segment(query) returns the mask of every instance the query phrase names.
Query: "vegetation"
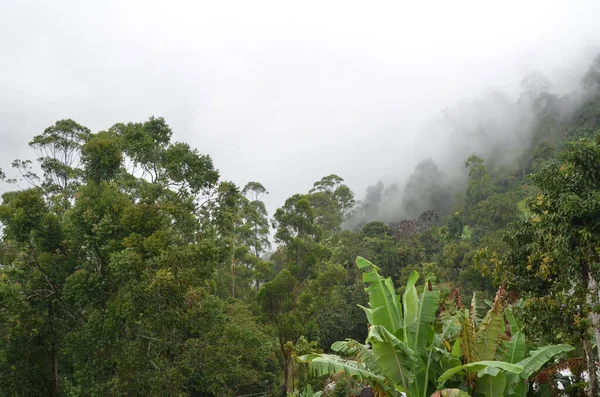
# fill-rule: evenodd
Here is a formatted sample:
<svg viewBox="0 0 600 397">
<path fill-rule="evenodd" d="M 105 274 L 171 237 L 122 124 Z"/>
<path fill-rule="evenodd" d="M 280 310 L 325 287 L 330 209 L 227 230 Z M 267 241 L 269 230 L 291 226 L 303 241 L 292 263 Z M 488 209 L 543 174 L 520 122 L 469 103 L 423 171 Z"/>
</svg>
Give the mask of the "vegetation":
<svg viewBox="0 0 600 397">
<path fill-rule="evenodd" d="M 2 396 L 169 396 L 310 395 L 335 396 L 355 394 L 369 383 L 379 395 L 438 396 L 594 395 L 598 395 L 597 363 L 600 350 L 600 223 L 600 80 L 597 59 L 583 79 L 582 93 L 560 97 L 526 79 L 520 99 L 503 107 L 528 110 L 527 127 L 512 126 L 526 143 L 511 149 L 494 142 L 461 158 L 462 170 L 449 170 L 429 158 L 418 165 L 404 187 L 375 183 L 360 201 L 339 175 L 326 175 L 307 192 L 292 195 L 270 217 L 263 199 L 268 188 L 253 180 L 241 187 L 221 178 L 210 157 L 181 142 L 175 142 L 170 127 L 161 117 L 134 123 L 120 123 L 96 134 L 72 120 L 60 120 L 30 141 L 38 162 L 15 160 L 13 173 L 0 171 L 3 193 L 0 208 L 0 388 Z M 449 113 L 454 129 L 476 139 L 488 137 L 502 129 L 483 117 L 475 132 Z"/>
<path fill-rule="evenodd" d="M 386 279 L 379 275 L 377 267 L 359 256 L 357 262 L 358 267 L 369 270 L 362 276 L 368 291 L 370 308 L 364 308 L 370 325 L 365 345 L 353 340 L 334 343 L 332 350 L 353 356 L 356 360 L 348 360 L 331 354 L 312 354 L 301 357 L 302 361 L 309 362 L 313 374 L 320 376 L 341 371 L 370 383 L 379 395 L 395 396 L 404 393 L 410 396 L 430 396 L 438 389 L 443 393 L 459 390 L 491 396 L 516 396 L 525 395 L 533 378 L 543 365 L 559 354 L 572 351 L 573 347 L 565 344 L 540 346 L 526 355 L 526 339 L 506 300 L 506 292 L 503 286 L 499 289 L 489 311 L 480 319 L 481 308 L 474 295 L 470 309 L 462 309 L 462 301 L 455 301 L 441 310 L 438 319 L 435 314 L 440 306 L 440 291 L 433 288 L 430 279 L 426 279 L 420 295 L 415 285 L 419 277 L 418 272 L 412 271 L 401 299 L 397 296 L 390 277 Z M 442 389 L 446 383 L 453 383 L 453 388 L 449 390 Z M 505 322 L 511 326 L 506 330 Z"/>
</svg>

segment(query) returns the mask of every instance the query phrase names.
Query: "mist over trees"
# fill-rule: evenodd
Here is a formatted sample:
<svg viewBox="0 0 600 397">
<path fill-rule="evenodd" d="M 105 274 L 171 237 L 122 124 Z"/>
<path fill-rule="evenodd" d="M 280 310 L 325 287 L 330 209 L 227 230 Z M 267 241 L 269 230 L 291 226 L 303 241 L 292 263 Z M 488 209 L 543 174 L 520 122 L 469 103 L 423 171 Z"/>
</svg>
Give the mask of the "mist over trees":
<svg viewBox="0 0 600 397">
<path fill-rule="evenodd" d="M 525 78 L 517 99 L 492 91 L 447 110 L 422 133 L 429 152 L 407 178 L 386 185 L 376 177 L 363 195 L 356 195 L 340 174 L 326 174 L 307 191 L 295 193 L 270 215 L 263 199 L 278 187 L 250 181 L 241 186 L 223 179 L 210 156 L 173 139 L 173 130 L 163 118 L 118 123 L 96 133 L 70 119 L 60 120 L 30 140 L 34 160 L 16 159 L 11 170 L 0 171 L 5 191 L 0 206 L 0 389 L 5 396 L 273 396 L 323 390 L 327 396 L 356 395 L 367 383 L 383 396 L 432 394 L 448 388 L 456 395 L 515 395 L 558 393 L 575 396 L 598 394 L 595 362 L 599 360 L 600 198 L 600 56 L 581 79 L 581 91 L 564 94 L 554 93 L 550 80 L 535 71 Z M 392 356 L 406 360 L 394 367 Z M 330 356 L 332 349 L 346 357 Z"/>
</svg>

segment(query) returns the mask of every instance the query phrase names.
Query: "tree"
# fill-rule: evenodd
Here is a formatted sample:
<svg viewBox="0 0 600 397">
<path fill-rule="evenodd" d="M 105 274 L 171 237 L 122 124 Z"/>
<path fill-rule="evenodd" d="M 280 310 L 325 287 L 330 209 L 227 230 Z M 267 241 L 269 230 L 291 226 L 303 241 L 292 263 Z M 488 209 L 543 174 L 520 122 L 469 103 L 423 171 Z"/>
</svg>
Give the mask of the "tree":
<svg viewBox="0 0 600 397">
<path fill-rule="evenodd" d="M 494 188 L 490 180 L 490 176 L 488 171 L 484 164 L 484 160 L 474 155 L 468 158 L 465 163 L 465 166 L 468 170 L 469 182 L 465 196 L 465 205 L 467 210 L 471 208 L 481 201 L 484 200 L 494 193 Z"/>
<path fill-rule="evenodd" d="M 448 184 L 448 179 L 435 163 L 430 158 L 417 164 L 413 173 L 405 186 L 402 201 L 406 217 L 410 218 L 419 216 L 422 212 L 431 211 L 445 215 L 450 212 L 453 204 L 452 193 Z"/>
<path fill-rule="evenodd" d="M 553 164 L 533 176 L 533 181 L 542 192 L 529 200 L 528 207 L 531 214 L 527 219 L 514 224 L 507 238 L 511 248 L 502 270 L 511 287 L 533 297 L 549 297 L 564 305 L 579 309 L 569 312 L 576 317 L 569 318 L 568 323 L 579 324 L 577 332 L 584 346 L 589 370 L 591 395 L 597 394 L 595 374 L 595 359 L 587 334 L 588 330 L 595 334 L 596 341 L 600 341 L 600 320 L 598 306 L 599 295 L 597 282 L 600 278 L 600 273 L 597 264 L 600 260 L 600 227 L 597 220 L 600 216 L 600 172 L 597 166 L 600 162 L 600 134 L 593 140 L 582 139 L 569 145 L 566 151 L 561 154 L 562 164 Z M 556 324 L 561 324 L 566 312 L 558 312 Z M 585 319 L 589 316 L 591 324 L 589 328 Z"/>
<path fill-rule="evenodd" d="M 101 132 L 92 136 L 81 149 L 81 157 L 86 169 L 88 179 L 97 183 L 104 181 L 110 181 L 116 176 L 120 169 L 122 161 L 121 147 L 120 147 L 116 137 L 112 134 L 107 132 Z"/>
<path fill-rule="evenodd" d="M 242 212 L 242 220 L 243 224 L 240 228 L 240 232 L 245 245 L 249 247 L 256 258 L 260 258 L 263 253 L 270 248 L 268 214 L 265 204 L 261 200 L 264 195 L 268 193 L 262 184 L 258 182 L 248 182 L 242 190 L 242 194 L 246 196 L 247 201 L 244 202 Z"/>
<path fill-rule="evenodd" d="M 0 221 L 4 226 L 0 256 L 0 289 L 5 308 L 0 319 L 4 337 L 0 350 L 0 383 L 3 391 L 16 395 L 43 395 L 58 396 L 61 390 L 62 369 L 66 366 L 61 354 L 64 341 L 64 331 L 74 322 L 65 308 L 62 290 L 68 276 L 75 268 L 76 264 L 74 256 L 63 241 L 64 230 L 59 217 L 51 212 L 44 199 L 41 188 L 32 188 L 27 190 L 5 193 L 0 207 Z"/>
<path fill-rule="evenodd" d="M 304 311 L 299 308 L 297 304 L 298 296 L 300 292 L 298 282 L 291 272 L 284 268 L 273 280 L 263 285 L 258 292 L 257 299 L 261 307 L 266 322 L 272 326 L 278 342 L 284 369 L 283 392 L 287 393 L 289 390 L 291 378 L 290 370 L 292 365 L 293 351 L 293 347 L 300 339 L 310 325 L 309 318 Z"/>
<path fill-rule="evenodd" d="M 11 396 L 48 395 L 52 396 L 115 395 L 190 395 L 229 396 L 260 391 L 278 369 L 273 359 L 274 345 L 245 305 L 235 300 L 224 302 L 218 295 L 220 271 L 231 257 L 236 217 L 243 196 L 233 183 L 220 180 L 210 158 L 182 143 L 172 143 L 170 129 L 163 119 L 152 119 L 147 123 L 120 124 L 103 133 L 88 134 L 73 147 L 56 140 L 66 134 L 64 124 L 45 132 L 52 140 L 37 139 L 36 144 L 51 154 L 67 152 L 79 162 L 68 172 L 58 163 L 41 158 L 46 180 L 41 186 L 4 193 L 0 207 L 0 221 L 3 228 L 0 240 L 0 298 L 4 304 L 0 312 L 0 386 L 2 393 Z"/>
<path fill-rule="evenodd" d="M 315 221 L 327 235 L 340 231 L 342 223 L 347 219 L 350 214 L 355 202 L 353 193 L 347 186 L 343 184 L 343 179 L 335 174 L 331 174 L 316 182 L 310 191 L 308 197 L 311 205 L 314 209 Z"/>
<path fill-rule="evenodd" d="M 72 185 L 79 183 L 82 176 L 80 167 L 81 163 L 81 158 L 80 153 L 82 145 L 90 138 L 90 130 L 72 120 L 71 119 L 57 121 L 54 126 L 46 128 L 43 134 L 35 136 L 29 144 L 35 151 L 38 156 L 38 160 L 44 173 L 44 186 L 49 192 L 56 193 L 67 193 L 67 189 Z M 73 189 L 68 193 L 73 194 Z"/>
<path fill-rule="evenodd" d="M 275 256 L 282 265 L 288 266 L 300 281 L 305 280 L 314 274 L 315 268 L 323 254 L 323 248 L 321 243 L 323 236 L 323 231 L 316 221 L 315 209 L 311 204 L 309 196 L 297 194 L 286 200 L 285 204 L 275 212 L 273 219 L 273 227 L 276 228 L 275 241 L 281 244 Z"/>
</svg>

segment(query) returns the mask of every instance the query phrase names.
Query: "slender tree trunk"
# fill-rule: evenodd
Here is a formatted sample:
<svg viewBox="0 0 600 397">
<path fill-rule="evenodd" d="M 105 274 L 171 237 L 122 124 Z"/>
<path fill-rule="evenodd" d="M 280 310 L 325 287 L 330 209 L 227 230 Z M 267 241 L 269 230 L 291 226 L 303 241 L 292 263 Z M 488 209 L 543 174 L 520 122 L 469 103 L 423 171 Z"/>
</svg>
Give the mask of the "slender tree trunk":
<svg viewBox="0 0 600 397">
<path fill-rule="evenodd" d="M 594 308 L 598 302 L 598 295 L 597 284 L 593 276 L 590 271 L 590 264 L 593 258 L 591 246 L 586 248 L 586 259 L 581 268 L 582 276 L 584 283 L 588 288 L 586 302 L 590 307 Z M 586 334 L 583 341 L 583 346 L 585 354 L 587 367 L 590 396 L 598 396 L 600 384 L 597 378 L 597 363 L 591 343 Z M 600 342 L 600 318 L 597 312 L 591 311 L 589 316 L 592 327 L 593 333 L 597 343 Z M 600 360 L 600 346 L 598 346 L 599 358 Z"/>
<path fill-rule="evenodd" d="M 284 352 L 284 383 L 282 388 L 284 397 L 288 393 L 289 389 L 288 387 L 290 374 L 290 365 L 291 352 L 285 351 Z"/>
<path fill-rule="evenodd" d="M 53 395 L 58 396 L 59 394 L 59 389 L 60 385 L 59 381 L 58 364 L 58 351 L 56 339 L 57 334 L 55 329 L 53 304 L 50 301 L 48 308 L 49 319 L 51 331 L 51 357 L 53 373 L 52 375 L 53 377 L 54 391 Z"/>
<path fill-rule="evenodd" d="M 232 297 L 236 298 L 235 297 L 235 274 L 234 270 L 235 262 L 235 241 L 233 242 L 232 257 L 231 267 L 232 283 Z"/>
<path fill-rule="evenodd" d="M 594 357 L 594 353 L 592 345 L 588 339 L 585 336 L 582 340 L 582 343 L 585 355 L 588 375 L 588 388 L 589 396 L 598 396 L 599 389 L 598 386 L 597 372 L 597 368 Z"/>
<path fill-rule="evenodd" d="M 589 292 L 588 303 L 594 307 L 598 305 L 600 298 L 600 294 L 597 283 L 591 274 L 588 281 L 588 288 Z M 590 314 L 590 318 L 594 333 L 598 354 L 598 360 L 600 360 L 600 313 L 592 311 Z"/>
<path fill-rule="evenodd" d="M 58 395 L 59 393 L 59 389 L 60 385 L 59 383 L 58 362 L 58 356 L 56 346 L 54 342 L 52 347 L 53 363 L 53 372 L 54 380 L 55 394 Z"/>
</svg>

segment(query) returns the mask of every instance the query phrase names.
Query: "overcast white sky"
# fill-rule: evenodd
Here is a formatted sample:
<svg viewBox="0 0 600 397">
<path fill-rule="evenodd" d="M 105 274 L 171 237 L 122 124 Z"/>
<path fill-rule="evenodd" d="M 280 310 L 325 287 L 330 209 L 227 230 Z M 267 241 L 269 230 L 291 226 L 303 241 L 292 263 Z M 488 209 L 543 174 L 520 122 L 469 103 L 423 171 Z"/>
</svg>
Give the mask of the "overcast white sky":
<svg viewBox="0 0 600 397">
<path fill-rule="evenodd" d="M 32 158 L 26 143 L 58 119 L 71 118 L 97 132 L 118 122 L 143 121 L 151 115 L 166 117 L 176 137 L 211 155 L 222 176 L 241 185 L 250 180 L 261 181 L 271 193 L 268 202 L 271 211 L 294 193 L 307 191 L 313 182 L 330 173 L 339 173 L 358 194 L 381 178 L 408 174 L 425 151 L 418 143 L 423 126 L 447 107 L 493 86 L 514 96 L 525 71 L 537 68 L 550 75 L 559 89 L 569 89 L 571 70 L 585 68 L 593 53 L 600 49 L 600 1 L 376 1 L 161 1 L 58 1 L 0 0 L 0 166 L 6 170 L 13 158 Z"/>
</svg>

